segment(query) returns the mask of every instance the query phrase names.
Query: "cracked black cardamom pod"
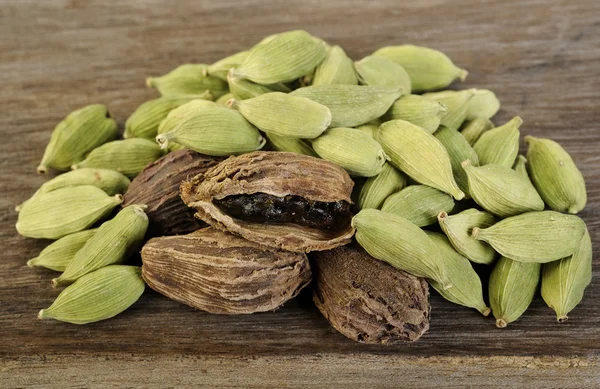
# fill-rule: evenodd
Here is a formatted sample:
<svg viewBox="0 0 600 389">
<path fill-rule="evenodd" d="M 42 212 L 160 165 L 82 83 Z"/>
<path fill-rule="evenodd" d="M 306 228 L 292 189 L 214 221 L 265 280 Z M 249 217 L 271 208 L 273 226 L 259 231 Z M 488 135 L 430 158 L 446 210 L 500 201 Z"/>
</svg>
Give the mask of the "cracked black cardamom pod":
<svg viewBox="0 0 600 389">
<path fill-rule="evenodd" d="M 261 245 L 297 252 L 329 249 L 349 243 L 354 233 L 351 223 L 352 214 L 350 210 L 353 182 L 343 169 L 327 161 L 295 153 L 259 151 L 229 158 L 209 170 L 200 177 L 196 177 L 183 183 L 181 187 L 181 197 L 188 206 L 196 209 L 196 217 L 221 230 L 228 231 Z"/>
<path fill-rule="evenodd" d="M 154 290 L 174 300 L 198 309 L 217 314 L 245 314 L 275 310 L 284 303 L 298 294 L 311 280 L 310 266 L 305 254 L 266 248 L 237 236 L 210 227 L 199 230 L 187 235 L 153 238 L 142 248 L 142 275 L 146 283 Z"/>
<path fill-rule="evenodd" d="M 348 245 L 327 251 L 310 253 L 313 260 L 314 284 L 313 299 L 317 307 L 334 328 L 347 337 L 358 342 L 380 344 L 392 344 L 419 339 L 429 329 L 429 289 L 425 280 L 408 274 L 370 256 L 363 250 Z"/>
<path fill-rule="evenodd" d="M 191 150 L 179 150 L 170 153 L 149 165 L 133 180 L 124 196 L 123 207 L 133 204 L 145 204 L 149 207 L 145 210 L 150 222 L 149 233 L 152 236 L 183 234 L 197 230 L 206 224 L 194 217 L 193 210 L 187 207 L 180 197 L 179 188 L 181 182 L 204 172 L 221 161 L 221 158 L 206 156 Z"/>
</svg>

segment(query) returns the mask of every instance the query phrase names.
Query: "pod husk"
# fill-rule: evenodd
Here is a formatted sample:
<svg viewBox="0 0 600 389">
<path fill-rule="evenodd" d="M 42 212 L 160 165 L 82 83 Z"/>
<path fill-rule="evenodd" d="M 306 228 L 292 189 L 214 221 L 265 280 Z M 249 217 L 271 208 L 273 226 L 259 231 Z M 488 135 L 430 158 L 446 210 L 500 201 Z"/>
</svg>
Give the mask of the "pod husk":
<svg viewBox="0 0 600 389">
<path fill-rule="evenodd" d="M 213 200 L 233 195 L 263 193 L 281 197 L 288 195 L 300 196 L 308 200 L 326 202 L 346 201 L 351 203 L 352 181 L 345 171 L 332 163 L 312 157 L 286 152 L 268 152 L 260 151 L 229 158 L 207 171 L 204 175 L 184 182 L 181 186 L 181 196 L 185 203 L 196 210 L 196 217 L 221 230 L 230 232 L 262 245 L 298 252 L 307 252 L 315 250 L 326 250 L 349 243 L 355 231 L 351 226 L 338 231 L 316 229 L 290 223 L 274 224 L 251 222 L 232 218 L 214 204 Z"/>
</svg>

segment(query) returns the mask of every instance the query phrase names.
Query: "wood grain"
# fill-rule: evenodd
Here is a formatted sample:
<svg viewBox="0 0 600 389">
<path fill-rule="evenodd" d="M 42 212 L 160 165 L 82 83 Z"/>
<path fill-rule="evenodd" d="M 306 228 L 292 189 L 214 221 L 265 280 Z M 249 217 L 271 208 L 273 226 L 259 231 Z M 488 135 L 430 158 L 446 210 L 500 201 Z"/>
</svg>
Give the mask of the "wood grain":
<svg viewBox="0 0 600 389">
<path fill-rule="evenodd" d="M 599 387 L 600 383 L 600 133 L 600 3 L 595 0 L 452 1 L 438 0 L 399 2 L 393 0 L 365 1 L 266 1 L 50 0 L 0 0 L 0 236 L 2 240 L 0 266 L 0 387 L 116 387 L 120 386 L 236 388 L 279 387 L 377 387 L 482 386 Z M 26 260 L 37 255 L 46 243 L 17 236 L 14 206 L 32 194 L 45 179 L 34 174 L 53 127 L 71 110 L 95 102 L 107 104 L 121 125 L 140 103 L 157 95 L 144 87 L 145 76 L 162 74 L 184 62 L 210 62 L 248 47 L 270 33 L 301 28 L 345 49 L 356 60 L 384 45 L 414 43 L 444 50 L 458 65 L 471 71 L 467 82 L 459 86 L 494 89 L 504 107 L 493 120 L 499 124 L 518 114 L 525 120 L 522 133 L 556 139 L 570 152 L 588 183 L 588 205 L 581 215 L 587 223 L 594 243 L 594 276 L 583 302 L 573 311 L 567 324 L 557 325 L 553 313 L 538 296 L 522 319 L 499 331 L 492 320 L 432 296 L 431 331 L 414 344 L 387 347 L 356 344 L 334 331 L 312 305 L 308 291 L 276 312 L 246 316 L 219 316 L 198 312 L 148 291 L 132 309 L 111 320 L 83 327 L 34 319 L 38 310 L 49 305 L 58 293 L 50 287 L 51 272 L 26 268 Z"/>
</svg>

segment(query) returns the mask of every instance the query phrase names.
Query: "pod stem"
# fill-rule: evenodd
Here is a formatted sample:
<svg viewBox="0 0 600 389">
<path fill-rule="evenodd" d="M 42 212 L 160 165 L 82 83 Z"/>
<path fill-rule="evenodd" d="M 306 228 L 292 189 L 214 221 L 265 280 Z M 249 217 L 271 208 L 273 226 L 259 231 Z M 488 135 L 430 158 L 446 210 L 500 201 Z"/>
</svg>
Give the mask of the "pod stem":
<svg viewBox="0 0 600 389">
<path fill-rule="evenodd" d="M 168 136 L 167 138 L 166 134 L 160 134 L 155 137 L 156 141 L 160 146 L 161 149 L 165 149 L 168 147 L 169 143 Z"/>
<path fill-rule="evenodd" d="M 568 319 L 567 315 L 561 315 L 563 316 L 559 316 L 558 315 L 557 320 L 559 323 L 563 323 L 567 321 Z"/>
<path fill-rule="evenodd" d="M 471 236 L 471 237 L 477 239 L 478 236 L 480 232 L 480 228 L 479 227 L 475 227 L 472 229 Z"/>
<path fill-rule="evenodd" d="M 501 318 L 496 320 L 496 324 L 497 328 L 505 328 L 507 325 L 508 323 L 503 319 Z"/>
<path fill-rule="evenodd" d="M 438 222 L 442 222 L 444 220 L 448 217 L 448 213 L 444 211 L 441 211 L 437 216 L 437 218 Z"/>
<path fill-rule="evenodd" d="M 48 169 L 47 168 L 45 165 L 41 164 L 36 168 L 37 173 L 42 175 L 46 174 Z"/>
</svg>

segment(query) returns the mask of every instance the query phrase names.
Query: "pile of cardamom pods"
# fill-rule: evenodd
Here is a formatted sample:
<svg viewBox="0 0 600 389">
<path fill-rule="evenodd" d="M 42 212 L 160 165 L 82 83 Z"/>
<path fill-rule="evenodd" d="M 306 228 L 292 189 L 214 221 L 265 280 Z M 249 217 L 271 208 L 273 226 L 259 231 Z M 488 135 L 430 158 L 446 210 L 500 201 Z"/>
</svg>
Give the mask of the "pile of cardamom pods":
<svg viewBox="0 0 600 389">
<path fill-rule="evenodd" d="M 72 171 L 52 177 L 18 208 L 17 232 L 26 237 L 57 240 L 26 264 L 61 272 L 52 282 L 53 287 L 66 287 L 49 308 L 41 310 L 38 316 L 81 325 L 113 317 L 137 301 L 147 285 L 170 298 L 205 311 L 222 314 L 243 314 L 275 310 L 312 282 L 314 302 L 331 324 L 347 337 L 361 342 L 386 343 L 418 339 L 429 327 L 429 284 L 447 300 L 495 317 L 498 328 L 517 320 L 527 310 L 541 282 L 541 295 L 561 323 L 580 301 L 591 278 L 592 248 L 586 224 L 576 215 L 587 202 L 584 178 L 567 152 L 553 140 L 526 136 L 527 156 L 519 155 L 520 116 L 496 127 L 490 120 L 501 106 L 493 91 L 484 89 L 442 90 L 468 74 L 438 50 L 411 45 L 387 46 L 354 63 L 339 46 L 332 46 L 304 31 L 289 31 L 269 36 L 251 48 L 211 64 L 186 64 L 145 83 L 162 95 L 139 106 L 126 121 L 123 139 L 119 139 L 119 127 L 104 105 L 89 105 L 70 114 L 55 127 L 38 169 L 39 173 Z M 490 278 L 483 281 L 471 263 L 492 267 Z M 141 251 L 142 267 L 125 264 Z"/>
</svg>

